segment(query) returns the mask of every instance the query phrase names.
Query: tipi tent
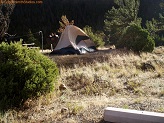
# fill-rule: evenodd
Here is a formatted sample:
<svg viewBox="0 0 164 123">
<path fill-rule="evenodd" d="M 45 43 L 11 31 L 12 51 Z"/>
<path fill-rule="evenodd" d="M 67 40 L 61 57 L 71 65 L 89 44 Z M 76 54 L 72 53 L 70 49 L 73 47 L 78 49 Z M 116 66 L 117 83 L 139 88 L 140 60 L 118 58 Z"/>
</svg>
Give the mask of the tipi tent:
<svg viewBox="0 0 164 123">
<path fill-rule="evenodd" d="M 73 25 L 67 25 L 65 29 L 63 33 L 62 33 L 58 43 L 54 50 L 53 50 L 52 54 L 83 54 L 89 52 L 94 52 L 96 49 L 95 44 L 93 43 L 85 32 L 79 28 Z"/>
</svg>

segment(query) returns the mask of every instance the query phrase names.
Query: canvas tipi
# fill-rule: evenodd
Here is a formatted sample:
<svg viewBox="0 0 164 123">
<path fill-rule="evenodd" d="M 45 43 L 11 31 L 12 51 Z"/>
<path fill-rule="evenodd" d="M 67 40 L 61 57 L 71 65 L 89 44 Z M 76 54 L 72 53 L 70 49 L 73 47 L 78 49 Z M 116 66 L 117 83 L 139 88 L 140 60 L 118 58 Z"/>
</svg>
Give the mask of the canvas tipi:
<svg viewBox="0 0 164 123">
<path fill-rule="evenodd" d="M 58 43 L 54 50 L 53 50 L 52 54 L 83 54 L 89 52 L 94 52 L 96 49 L 95 44 L 93 43 L 85 32 L 79 28 L 73 25 L 67 25 L 65 29 L 63 33 L 62 33 Z"/>
</svg>

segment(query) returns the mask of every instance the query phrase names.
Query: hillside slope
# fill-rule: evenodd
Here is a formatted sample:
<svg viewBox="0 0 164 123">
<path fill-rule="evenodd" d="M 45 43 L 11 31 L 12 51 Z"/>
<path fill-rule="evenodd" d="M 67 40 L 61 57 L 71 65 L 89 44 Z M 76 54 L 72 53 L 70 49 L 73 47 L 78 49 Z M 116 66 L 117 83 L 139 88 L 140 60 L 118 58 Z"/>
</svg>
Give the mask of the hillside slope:
<svg viewBox="0 0 164 123">
<path fill-rule="evenodd" d="M 30 99 L 26 102 L 21 110 L 14 110 L 8 111 L 0 121 L 1 122 L 41 122 L 45 123 L 49 122 L 54 123 L 103 123 L 103 114 L 104 108 L 108 106 L 140 110 L 149 111 L 160 112 L 164 112 L 164 47 L 159 47 L 155 49 L 153 53 L 143 53 L 139 55 L 129 52 L 125 51 L 113 50 L 107 53 L 101 53 L 101 57 L 97 54 L 98 55 L 65 56 L 50 56 L 51 59 L 57 62 L 60 70 L 60 77 L 58 80 L 59 84 L 65 84 L 67 90 L 63 90 L 58 88 L 55 92 L 37 99 Z"/>
</svg>

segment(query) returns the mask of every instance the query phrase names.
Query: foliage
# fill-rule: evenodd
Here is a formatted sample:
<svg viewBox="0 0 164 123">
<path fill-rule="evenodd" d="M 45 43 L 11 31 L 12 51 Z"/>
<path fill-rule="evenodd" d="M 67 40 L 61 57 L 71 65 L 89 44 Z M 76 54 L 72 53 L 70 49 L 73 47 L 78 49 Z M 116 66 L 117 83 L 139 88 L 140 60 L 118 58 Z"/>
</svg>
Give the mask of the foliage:
<svg viewBox="0 0 164 123">
<path fill-rule="evenodd" d="M 15 0 L 6 1 L 8 0 L 3 0 L 3 4 L 1 0 L 0 7 L 0 38 L 2 38 L 7 31 L 9 27 L 10 21 L 10 15 L 11 15 L 13 11 L 15 6 L 14 1 Z M 10 1 L 10 4 L 5 4 L 5 2 L 9 3 Z"/>
<path fill-rule="evenodd" d="M 50 33 L 56 31 L 59 27 L 59 19 L 60 21 L 62 15 L 67 15 L 67 17 L 71 20 L 76 20 L 75 24 L 79 27 L 81 28 L 85 26 L 85 25 L 89 25 L 95 30 L 103 30 L 104 20 L 104 14 L 113 7 L 114 5 L 116 9 L 118 7 L 113 1 L 115 0 L 62 0 L 44 0 L 43 4 L 25 5 L 17 5 L 15 8 L 11 17 L 11 21 L 8 33 L 11 34 L 16 34 L 19 36 L 23 35 L 27 33 L 29 28 L 33 31 L 35 32 L 41 30 L 44 32 L 44 38 L 48 37 Z M 154 18 L 158 17 L 158 13 L 161 13 L 162 10 L 160 10 L 159 3 L 163 1 L 164 0 L 149 0 L 149 4 L 146 0 L 141 0 L 139 15 L 144 20 L 143 23 L 144 25 L 145 21 L 145 20 L 149 20 L 154 17 Z"/>
<path fill-rule="evenodd" d="M 164 12 L 162 13 L 160 13 L 159 16 L 160 19 L 158 23 L 159 30 L 158 34 L 160 35 L 158 35 L 160 40 L 156 40 L 156 42 L 159 41 L 159 44 L 157 45 L 164 45 Z M 163 8 L 164 8 L 164 7 L 163 6 Z"/>
<path fill-rule="evenodd" d="M 118 44 L 118 47 L 125 47 L 134 51 L 141 52 L 139 51 L 151 52 L 153 51 L 155 44 L 153 38 L 152 39 L 150 35 L 144 28 L 143 30 L 140 26 L 133 24 L 128 27 L 127 28 L 124 33 L 122 37 L 121 38 L 121 39 Z"/>
<path fill-rule="evenodd" d="M 159 18 L 158 27 L 159 25 L 160 30 L 164 30 L 164 12 L 159 14 Z"/>
<path fill-rule="evenodd" d="M 14 43 L 8 44 L 3 42 L 0 46 L 0 98 L 0 110 L 9 108 L 13 106 L 19 106 L 24 103 L 23 102 L 29 98 L 37 96 L 50 92 L 54 89 L 58 74 L 58 70 L 55 63 L 54 63 L 49 59 L 38 51 L 33 49 L 28 49 L 27 47 L 23 47 L 20 42 L 18 43 Z"/>
<path fill-rule="evenodd" d="M 28 33 L 28 37 L 26 41 L 24 42 L 27 43 L 35 43 L 36 46 L 41 46 L 40 42 L 35 38 L 33 33 L 32 33 L 30 29 L 29 29 Z"/>
<path fill-rule="evenodd" d="M 158 46 L 164 46 L 164 39 L 163 35 L 161 36 L 157 35 L 156 34 L 154 38 L 155 42 L 155 45 Z"/>
<path fill-rule="evenodd" d="M 67 15 L 63 15 L 61 18 L 61 21 L 59 21 L 60 27 L 58 30 L 59 33 L 62 33 L 67 25 L 73 25 L 74 24 L 74 20 L 73 19 L 70 23 L 69 21 L 66 16 Z"/>
<path fill-rule="evenodd" d="M 159 20 L 155 20 L 154 18 L 150 21 L 146 21 L 146 28 L 151 35 L 154 39 L 155 41 L 155 45 L 158 46 L 164 45 L 164 40 L 163 36 L 164 28 L 164 18 L 161 13 L 160 15 L 159 13 L 159 17 L 160 19 Z"/>
<path fill-rule="evenodd" d="M 83 29 L 85 33 L 89 36 L 94 43 L 95 43 L 96 47 L 99 47 L 104 46 L 105 42 L 103 40 L 105 36 L 106 35 L 102 32 L 94 32 L 96 33 L 93 32 L 91 27 L 87 26 L 86 25 Z"/>
<path fill-rule="evenodd" d="M 157 24 L 157 20 L 154 19 L 154 18 L 150 21 L 146 21 L 146 28 L 152 36 L 154 36 L 158 29 Z"/>
<path fill-rule="evenodd" d="M 140 0 L 115 0 L 116 5 L 117 3 L 118 8 L 112 7 L 112 9 L 108 11 L 105 15 L 105 19 L 106 18 L 104 22 L 105 22 L 105 26 L 104 28 L 106 32 L 109 37 L 108 42 L 113 44 L 117 44 L 118 39 L 119 41 L 120 36 L 123 32 L 124 29 L 132 23 L 135 23 L 139 25 L 141 24 L 141 20 L 142 19 L 138 18 L 138 13 L 140 4 Z"/>
</svg>

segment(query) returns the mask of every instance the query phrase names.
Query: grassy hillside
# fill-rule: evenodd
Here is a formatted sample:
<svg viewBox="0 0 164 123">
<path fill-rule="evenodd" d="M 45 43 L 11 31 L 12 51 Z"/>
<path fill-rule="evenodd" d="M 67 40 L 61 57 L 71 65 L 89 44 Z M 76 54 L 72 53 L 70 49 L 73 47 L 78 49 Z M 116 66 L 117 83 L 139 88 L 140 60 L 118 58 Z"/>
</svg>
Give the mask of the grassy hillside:
<svg viewBox="0 0 164 123">
<path fill-rule="evenodd" d="M 157 47 L 153 53 L 143 53 L 139 55 L 134 53 L 123 50 L 112 50 L 102 51 L 97 53 L 77 56 L 78 55 L 70 56 L 49 56 L 52 60 L 56 61 L 59 67 L 60 71 L 59 85 L 61 84 L 65 84 L 67 90 L 61 90 L 58 88 L 55 92 L 45 96 L 43 96 L 38 99 L 30 99 L 26 102 L 21 110 L 15 109 L 9 111 L 1 118 L 0 122 L 15 122 L 13 123 L 22 122 L 41 122 L 45 123 L 49 122 L 54 123 L 89 123 L 94 122 L 98 123 L 103 123 L 103 111 L 105 107 L 110 106 L 122 108 L 134 109 L 141 110 L 159 112 L 164 112 L 164 47 Z"/>
</svg>

